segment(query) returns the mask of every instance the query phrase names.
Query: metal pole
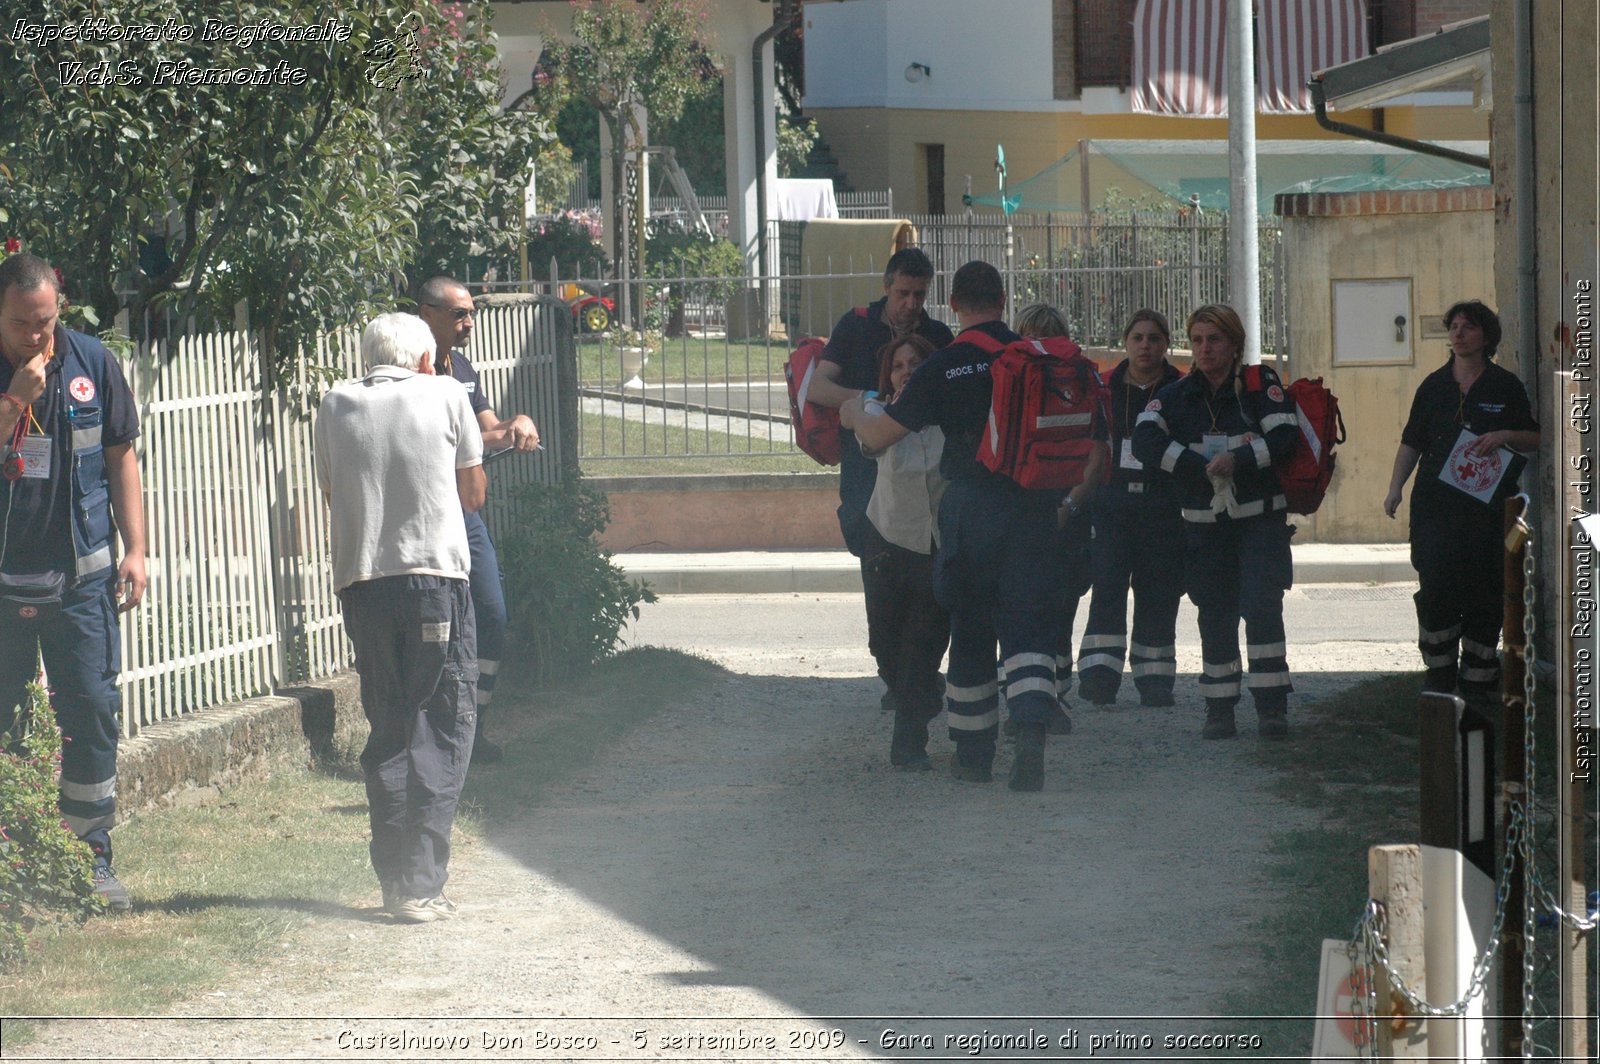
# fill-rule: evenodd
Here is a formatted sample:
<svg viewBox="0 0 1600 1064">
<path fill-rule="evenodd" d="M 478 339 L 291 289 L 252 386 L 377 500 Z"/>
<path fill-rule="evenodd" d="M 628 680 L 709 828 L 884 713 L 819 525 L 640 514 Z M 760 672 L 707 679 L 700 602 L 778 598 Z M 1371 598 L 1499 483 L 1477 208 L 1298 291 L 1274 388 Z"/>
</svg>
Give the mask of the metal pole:
<svg viewBox="0 0 1600 1064">
<path fill-rule="evenodd" d="M 1244 362 L 1257 365 L 1261 359 L 1260 330 L 1261 326 L 1257 194 L 1254 69 L 1252 7 L 1248 2 L 1229 3 L 1226 50 L 1229 120 L 1230 189 L 1229 232 L 1229 300 L 1243 322 L 1246 334 Z"/>
</svg>

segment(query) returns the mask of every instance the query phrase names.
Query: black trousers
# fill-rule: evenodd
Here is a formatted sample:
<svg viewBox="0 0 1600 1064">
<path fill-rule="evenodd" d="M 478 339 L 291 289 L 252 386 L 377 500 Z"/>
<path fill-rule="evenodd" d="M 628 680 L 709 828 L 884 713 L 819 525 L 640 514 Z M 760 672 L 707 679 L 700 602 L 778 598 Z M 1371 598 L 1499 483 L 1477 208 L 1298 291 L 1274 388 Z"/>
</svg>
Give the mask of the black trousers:
<svg viewBox="0 0 1600 1064">
<path fill-rule="evenodd" d="M 1172 693 L 1175 679 L 1175 626 L 1184 587 L 1184 532 L 1176 503 L 1169 495 L 1129 493 L 1122 485 L 1102 487 L 1095 495 L 1092 555 L 1093 591 L 1087 625 L 1079 655 L 1080 688 L 1108 697 L 1115 695 L 1121 683 L 1124 659 L 1131 660 L 1133 680 L 1140 693 Z M 1127 608 L 1130 585 L 1134 596 L 1131 647 L 1127 627 Z"/>
<path fill-rule="evenodd" d="M 355 649 L 363 707 L 372 730 L 359 760 L 365 776 L 372 836 L 370 851 L 373 868 L 386 890 L 406 899 L 437 896 L 446 881 L 453 821 L 470 758 L 476 723 L 476 632 L 468 581 L 410 574 L 358 582 L 340 591 L 345 624 Z"/>
<path fill-rule="evenodd" d="M 1242 673 L 1238 633 L 1241 618 L 1246 632 L 1250 691 L 1257 710 L 1283 711 L 1292 686 L 1286 655 L 1286 641 L 1283 620 L 1283 593 L 1292 586 L 1291 529 L 1281 512 L 1252 518 L 1185 524 L 1187 591 L 1197 607 L 1204 669 L 1199 684 L 1208 704 L 1234 706 L 1240 698 Z"/>
<path fill-rule="evenodd" d="M 939 669 L 950 640 L 950 615 L 935 599 L 933 589 L 933 557 L 887 542 L 869 522 L 865 529 L 862 568 L 869 633 L 869 648 L 898 709 L 909 717 L 930 720 L 942 709 L 943 683 Z"/>
<path fill-rule="evenodd" d="M 1448 693 L 1458 686 L 1465 693 L 1492 695 L 1501 681 L 1497 647 L 1503 621 L 1504 604 L 1502 520 L 1497 510 L 1472 503 L 1434 511 L 1413 507 L 1411 521 L 1411 561 L 1420 578 L 1415 600 L 1419 626 L 1419 646 L 1428 675 L 1427 687 Z"/>
<path fill-rule="evenodd" d="M 952 480 L 940 506 L 940 546 L 935 558 L 934 588 L 939 601 L 951 614 L 951 641 L 946 702 L 951 739 L 959 744 L 974 743 L 992 750 L 998 730 L 997 642 L 1008 710 L 1018 724 L 1047 723 L 1057 706 L 1055 657 L 1061 644 L 1062 606 L 1069 583 L 1068 564 L 1054 521 L 1058 496 L 1049 492 L 1030 492 L 997 475 Z"/>
</svg>

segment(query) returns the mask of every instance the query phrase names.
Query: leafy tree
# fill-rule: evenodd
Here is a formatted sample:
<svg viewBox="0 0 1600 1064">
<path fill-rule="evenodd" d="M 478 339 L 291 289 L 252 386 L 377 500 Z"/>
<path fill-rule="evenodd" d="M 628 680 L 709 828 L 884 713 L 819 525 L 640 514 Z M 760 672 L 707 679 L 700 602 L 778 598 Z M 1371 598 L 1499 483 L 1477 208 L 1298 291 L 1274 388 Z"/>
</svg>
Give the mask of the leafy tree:
<svg viewBox="0 0 1600 1064">
<path fill-rule="evenodd" d="M 555 41 L 546 44 L 543 63 L 552 76 L 552 87 L 561 97 L 582 100 L 597 111 L 613 142 L 613 187 L 619 196 L 625 191 L 623 156 L 647 145 L 636 109 L 645 108 L 653 122 L 670 123 L 680 115 L 688 101 L 704 91 L 711 72 L 702 31 L 707 17 L 691 0 L 578 0 L 573 17 L 573 42 Z"/>
<path fill-rule="evenodd" d="M 458 4 L 378 0 L 360 5 L 287 0 L 35 0 L 27 19 L 10 20 L 0 50 L 8 75 L 0 84 L 0 221 L 86 286 L 73 299 L 92 304 L 104 322 L 120 308 L 172 307 L 182 315 L 207 308 L 228 317 L 231 303 L 244 298 L 275 362 L 287 362 L 303 341 L 391 302 L 395 289 L 422 273 L 461 266 L 469 253 L 508 260 L 519 228 L 498 225 L 539 141 L 535 115 L 502 116 L 486 5 L 471 16 Z"/>
</svg>

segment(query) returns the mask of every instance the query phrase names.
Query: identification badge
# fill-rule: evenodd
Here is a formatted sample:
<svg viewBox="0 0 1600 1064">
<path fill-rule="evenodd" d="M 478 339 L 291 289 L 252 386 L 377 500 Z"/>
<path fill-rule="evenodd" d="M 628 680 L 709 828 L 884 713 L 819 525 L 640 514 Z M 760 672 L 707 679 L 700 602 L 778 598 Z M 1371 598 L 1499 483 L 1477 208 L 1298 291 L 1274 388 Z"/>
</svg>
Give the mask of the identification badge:
<svg viewBox="0 0 1600 1064">
<path fill-rule="evenodd" d="M 22 441 L 19 451 L 23 461 L 22 479 L 47 479 L 51 476 L 52 438 L 44 435 L 28 434 Z"/>
<path fill-rule="evenodd" d="M 1205 433 L 1202 438 L 1202 445 L 1204 456 L 1209 460 L 1214 458 L 1228 450 L 1228 435 L 1221 433 Z"/>
<path fill-rule="evenodd" d="M 1143 464 L 1133 455 L 1131 439 L 1124 439 L 1121 444 L 1120 467 L 1131 470 L 1143 470 Z"/>
</svg>

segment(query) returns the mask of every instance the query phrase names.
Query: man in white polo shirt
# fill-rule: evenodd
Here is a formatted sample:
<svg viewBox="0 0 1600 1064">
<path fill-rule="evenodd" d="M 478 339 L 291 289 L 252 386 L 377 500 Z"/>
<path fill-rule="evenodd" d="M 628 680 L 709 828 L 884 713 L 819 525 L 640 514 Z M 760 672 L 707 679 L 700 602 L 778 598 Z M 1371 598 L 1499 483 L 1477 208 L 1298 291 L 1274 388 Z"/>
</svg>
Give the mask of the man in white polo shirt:
<svg viewBox="0 0 1600 1064">
<path fill-rule="evenodd" d="M 388 912 L 401 922 L 421 923 L 454 917 L 456 908 L 443 894 L 453 821 L 471 752 L 476 724 L 476 634 L 468 584 L 469 556 L 463 513 L 479 510 L 486 495 L 481 436 L 466 393 L 458 382 L 433 375 L 434 336 L 418 317 L 399 313 L 379 316 L 364 331 L 361 345 L 367 376 L 332 388 L 323 398 L 314 429 L 317 476 L 330 507 L 334 581 L 356 657 L 363 707 L 372 730 L 360 759 L 365 777 L 372 834 L 370 853 Z"/>
</svg>

